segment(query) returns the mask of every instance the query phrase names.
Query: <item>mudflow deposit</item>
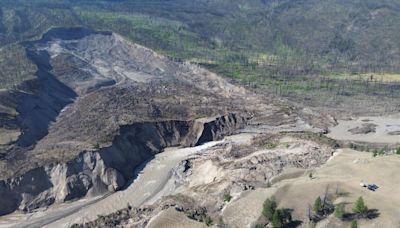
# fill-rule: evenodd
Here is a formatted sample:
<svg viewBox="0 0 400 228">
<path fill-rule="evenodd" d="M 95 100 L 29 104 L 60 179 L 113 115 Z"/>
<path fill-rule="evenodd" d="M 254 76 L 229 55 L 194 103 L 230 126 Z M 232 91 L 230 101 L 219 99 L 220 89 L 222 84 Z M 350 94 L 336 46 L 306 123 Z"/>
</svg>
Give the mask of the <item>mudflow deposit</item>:
<svg viewBox="0 0 400 228">
<path fill-rule="evenodd" d="M 175 62 L 146 48 L 129 42 L 117 34 L 106 32 L 97 32 L 81 28 L 52 28 L 41 39 L 23 43 L 28 57 L 37 68 L 36 77 L 11 92 L 1 92 L 1 126 L 16 139 L 1 139 L 0 185 L 0 227 L 91 227 L 95 226 L 160 227 L 204 227 L 204 218 L 212 219 L 216 225 L 219 221 L 228 227 L 252 227 L 260 220 L 262 202 L 275 191 L 279 192 L 277 199 L 281 200 L 290 189 L 282 185 L 288 180 L 302 180 L 308 171 L 323 167 L 340 145 L 341 133 L 347 126 L 335 128 L 329 139 L 325 134 L 338 123 L 334 118 L 275 98 L 258 95 L 239 85 L 230 82 L 200 67 L 189 63 Z M 306 224 L 303 211 L 301 205 L 288 205 L 295 209 L 294 218 Z M 373 134 L 375 126 L 371 123 L 364 129 L 352 130 L 360 134 Z M 17 112 L 15 119 L 6 107 L 14 107 Z M 375 131 L 383 135 L 380 124 Z M 398 135 L 392 133 L 394 144 Z M 298 194 L 292 193 L 291 197 L 297 198 Z M 391 132 L 399 131 L 394 126 Z M 301 182 L 288 185 L 305 184 Z M 328 173 L 329 169 L 320 173 Z"/>
</svg>

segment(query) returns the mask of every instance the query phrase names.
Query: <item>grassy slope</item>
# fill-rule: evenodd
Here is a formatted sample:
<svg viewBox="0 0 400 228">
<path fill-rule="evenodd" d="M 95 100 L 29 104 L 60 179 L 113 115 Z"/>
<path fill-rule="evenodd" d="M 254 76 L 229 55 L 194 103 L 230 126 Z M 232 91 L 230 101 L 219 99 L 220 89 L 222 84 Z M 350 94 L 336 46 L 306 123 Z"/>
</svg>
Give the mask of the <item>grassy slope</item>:
<svg viewBox="0 0 400 228">
<path fill-rule="evenodd" d="M 5 0 L 1 9 L 0 34 L 0 44 L 4 45 L 15 41 L 35 38 L 52 26 L 69 26 L 82 25 L 101 30 L 111 30 L 119 33 L 133 41 L 156 50 L 161 53 L 182 60 L 187 60 L 201 64 L 222 75 L 261 85 L 263 89 L 294 97 L 314 97 L 330 99 L 338 94 L 353 95 L 365 91 L 362 83 L 343 89 L 343 79 L 360 79 L 354 72 L 361 72 L 368 75 L 372 72 L 380 72 L 379 80 L 383 75 L 388 80 L 398 81 L 397 76 L 400 69 L 400 46 L 398 42 L 400 35 L 400 3 L 394 0 L 388 0 L 377 2 L 373 0 L 357 1 L 331 0 L 324 1 L 310 0 L 286 0 L 282 1 L 270 0 L 233 0 L 198 1 L 176 0 L 168 1 L 154 0 L 96 1 L 84 0 L 77 2 L 70 0 L 39 0 L 35 1 L 21 0 L 17 3 Z M 323 85 L 325 78 L 334 79 L 327 85 Z M 2 82 L 4 89 L 14 83 Z M 379 87 L 383 92 L 388 88 Z M 15 78 L 16 73 L 7 78 Z M 15 67 L 15 72 L 22 68 Z"/>
<path fill-rule="evenodd" d="M 302 65 L 306 64 L 303 55 L 311 56 L 318 55 L 318 63 L 332 64 L 336 67 L 348 67 L 347 61 L 352 59 L 352 68 L 361 69 L 376 69 L 392 70 L 398 66 L 400 52 L 398 43 L 400 24 L 400 3 L 394 0 L 387 0 L 377 3 L 373 0 L 357 1 L 330 0 L 326 1 L 308 0 L 297 1 L 253 0 L 248 1 L 240 0 L 229 1 L 225 0 L 206 1 L 202 0 L 197 1 L 175 0 L 166 2 L 159 0 L 92 1 L 86 0 L 72 3 L 66 0 L 46 0 L 34 1 L 20 0 L 19 3 L 6 3 L 2 8 L 2 27 L 5 32 L 0 43 L 7 43 L 37 35 L 53 25 L 89 25 L 96 28 L 116 30 L 124 35 L 153 48 L 180 55 L 187 58 L 206 58 L 222 60 L 220 54 L 227 50 L 254 59 L 254 51 L 269 55 L 275 54 L 284 59 L 299 57 L 297 61 Z M 321 61 L 321 56 L 328 58 Z M 283 44 L 287 49 L 282 49 Z"/>
<path fill-rule="evenodd" d="M 9 88 L 17 85 L 26 80 L 34 78 L 34 74 L 36 70 L 36 66 L 33 65 L 26 57 L 25 51 L 22 46 L 15 44 L 11 44 L 13 45 L 8 45 L 0 49 L 0 89 Z"/>
</svg>

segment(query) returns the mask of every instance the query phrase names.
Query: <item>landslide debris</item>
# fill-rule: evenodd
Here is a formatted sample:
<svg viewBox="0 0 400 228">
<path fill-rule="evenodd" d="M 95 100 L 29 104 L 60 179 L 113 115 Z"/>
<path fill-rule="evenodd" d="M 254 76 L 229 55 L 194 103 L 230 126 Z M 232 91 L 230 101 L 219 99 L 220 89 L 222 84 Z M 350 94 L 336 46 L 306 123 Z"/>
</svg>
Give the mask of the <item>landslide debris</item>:
<svg viewBox="0 0 400 228">
<path fill-rule="evenodd" d="M 2 119 L 1 123 L 21 132 L 17 139 L 2 149 L 0 164 L 0 194 L 4 196 L 0 200 L 0 214 L 6 214 L 16 210 L 31 211 L 54 204 L 86 197 L 98 196 L 121 189 L 133 176 L 135 167 L 171 146 L 193 146 L 234 134 L 244 127 L 254 132 L 278 131 L 310 131 L 321 132 L 333 121 L 311 111 L 288 106 L 254 94 L 217 76 L 213 73 L 189 63 L 175 62 L 144 47 L 129 42 L 117 34 L 90 30 L 83 28 L 52 28 L 40 40 L 23 43 L 28 57 L 37 67 L 36 77 L 21 87 L 26 89 L 4 93 L 9 106 L 15 107 L 15 117 Z M 262 158 L 261 161 L 270 161 L 271 158 Z"/>
<path fill-rule="evenodd" d="M 40 40 L 23 43 L 28 58 L 37 68 L 34 79 L 19 86 L 19 89 L 2 93 L 2 107 L 15 107 L 15 113 L 5 113 L 1 121 L 2 126 L 16 132 L 17 138 L 6 142 L 1 148 L 0 173 L 0 193 L 5 196 L 1 199 L 0 214 L 6 214 L 18 209 L 28 211 L 55 203 L 78 199 L 82 197 L 99 195 L 122 188 L 132 176 L 135 167 L 170 146 L 192 146 L 222 137 L 233 132 L 244 125 L 250 114 L 245 108 L 240 108 L 245 101 L 238 98 L 248 93 L 243 89 L 229 83 L 212 73 L 191 64 L 174 62 L 144 47 L 129 43 L 120 36 L 109 32 L 97 32 L 82 28 L 52 28 Z"/>
</svg>

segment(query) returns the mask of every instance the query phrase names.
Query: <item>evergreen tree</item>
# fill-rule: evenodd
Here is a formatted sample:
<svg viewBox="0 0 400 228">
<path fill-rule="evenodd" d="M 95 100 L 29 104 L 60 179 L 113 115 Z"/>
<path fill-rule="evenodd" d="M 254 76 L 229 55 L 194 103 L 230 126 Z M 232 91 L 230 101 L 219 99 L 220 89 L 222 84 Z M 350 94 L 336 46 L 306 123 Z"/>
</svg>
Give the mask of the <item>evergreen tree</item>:
<svg viewBox="0 0 400 228">
<path fill-rule="evenodd" d="M 271 197 L 273 198 L 269 198 L 266 200 L 265 201 L 263 205 L 263 209 L 262 214 L 270 221 L 271 221 L 276 210 L 277 206 L 277 204 L 275 198 Z"/>
<path fill-rule="evenodd" d="M 322 201 L 320 197 L 317 197 L 317 198 L 314 203 L 313 210 L 315 213 L 319 214 L 322 210 Z"/>
<path fill-rule="evenodd" d="M 287 224 L 292 222 L 292 218 L 291 211 L 290 209 L 282 209 L 283 213 L 283 218 L 284 224 Z"/>
<path fill-rule="evenodd" d="M 285 225 L 293 221 L 292 220 L 291 210 L 289 209 L 276 209 L 274 213 L 272 219 L 272 227 L 275 228 L 280 228 L 285 227 Z"/>
<path fill-rule="evenodd" d="M 283 217 L 284 219 L 283 211 L 280 209 L 276 210 L 275 211 L 272 218 L 272 227 L 275 228 L 282 228 L 284 225 Z"/>
<path fill-rule="evenodd" d="M 342 219 L 343 219 L 345 212 L 345 205 L 343 204 L 339 204 L 335 206 L 334 214 L 337 218 Z"/>
<path fill-rule="evenodd" d="M 351 222 L 351 226 L 349 227 L 354 228 L 358 228 L 358 224 L 356 220 L 354 220 Z"/>
<path fill-rule="evenodd" d="M 360 196 L 357 200 L 353 209 L 353 212 L 359 215 L 365 215 L 368 211 L 368 209 L 364 202 L 363 198 L 361 197 Z"/>
</svg>

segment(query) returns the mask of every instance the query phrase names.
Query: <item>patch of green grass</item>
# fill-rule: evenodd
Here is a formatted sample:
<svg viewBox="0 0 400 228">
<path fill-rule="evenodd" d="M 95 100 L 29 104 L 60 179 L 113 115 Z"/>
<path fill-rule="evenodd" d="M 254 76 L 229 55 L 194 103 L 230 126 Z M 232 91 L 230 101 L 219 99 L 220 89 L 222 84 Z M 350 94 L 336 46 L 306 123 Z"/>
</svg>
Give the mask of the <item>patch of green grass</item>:
<svg viewBox="0 0 400 228">
<path fill-rule="evenodd" d="M 9 89 L 14 87 L 18 85 L 22 82 L 26 80 L 32 79 L 35 77 L 34 75 L 37 69 L 35 65 L 30 62 L 26 55 L 24 48 L 17 44 L 13 44 L 0 49 L 0 89 Z"/>
<path fill-rule="evenodd" d="M 206 42 L 195 33 L 189 30 L 186 24 L 179 21 L 156 17 L 138 13 L 128 13 L 112 12 L 93 10 L 89 10 L 75 7 L 74 10 L 82 21 L 90 27 L 100 30 L 110 30 L 122 34 L 130 40 L 151 48 L 172 57 L 182 59 L 189 59 L 195 57 L 202 59 L 206 56 L 214 56 L 218 55 L 218 50 L 212 50 L 206 47 Z"/>
</svg>

